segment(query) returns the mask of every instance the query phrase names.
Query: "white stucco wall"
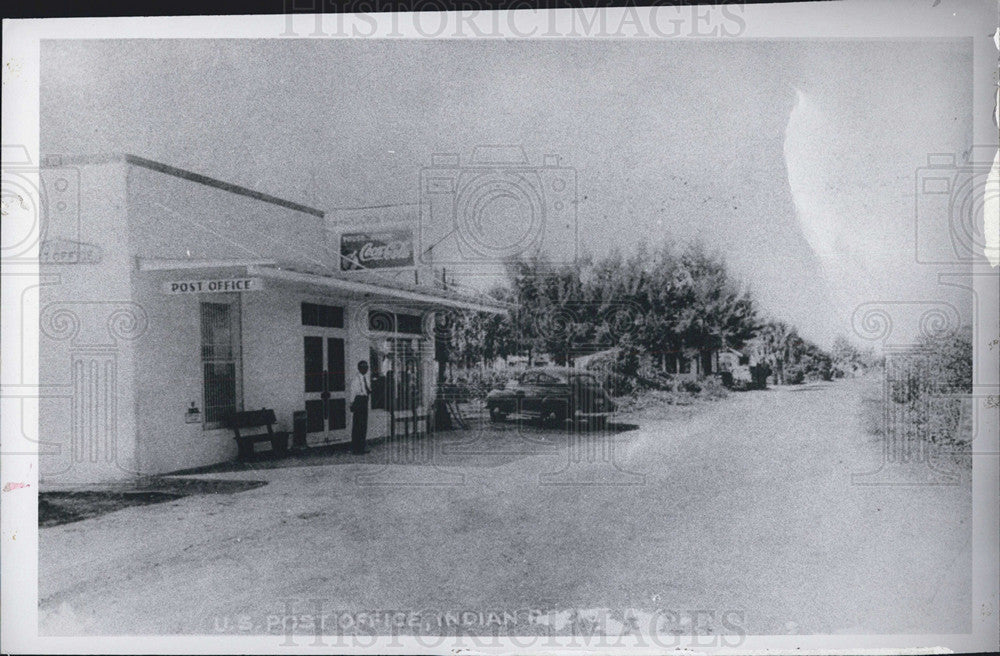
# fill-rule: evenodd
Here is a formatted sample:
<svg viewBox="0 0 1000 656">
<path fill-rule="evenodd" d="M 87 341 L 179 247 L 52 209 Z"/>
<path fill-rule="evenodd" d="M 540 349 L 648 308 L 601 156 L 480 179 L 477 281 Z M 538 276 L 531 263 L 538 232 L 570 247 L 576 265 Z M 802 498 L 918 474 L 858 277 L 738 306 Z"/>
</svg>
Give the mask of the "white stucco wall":
<svg viewBox="0 0 1000 656">
<path fill-rule="evenodd" d="M 38 425 L 40 485 L 46 488 L 107 481 L 130 477 L 136 472 L 134 407 L 133 358 L 136 340 L 141 339 L 150 326 L 145 307 L 133 301 L 129 273 L 133 266 L 123 225 L 126 201 L 125 166 L 121 161 L 97 165 L 44 168 L 41 172 L 45 185 L 51 192 L 42 235 L 39 298 L 39 381 L 41 388 L 38 410 Z M 74 242 L 83 244 L 85 262 L 66 263 L 66 254 Z M 56 258 L 64 263 L 49 263 Z"/>
<path fill-rule="evenodd" d="M 234 259 L 275 258 L 321 266 L 330 260 L 327 234 L 323 218 L 140 166 L 130 165 L 128 171 L 129 226 L 132 252 L 137 256 L 153 258 Z"/>
<path fill-rule="evenodd" d="M 265 282 L 265 291 L 243 293 L 243 337 L 244 405 L 245 409 L 273 408 L 283 430 L 292 431 L 292 412 L 304 409 L 304 384 L 303 333 L 301 323 L 301 296 Z"/>
<path fill-rule="evenodd" d="M 228 429 L 205 430 L 202 423 L 185 424 L 185 414 L 192 401 L 203 412 L 200 319 L 200 302 L 205 295 L 173 295 L 162 293 L 161 284 L 172 279 L 223 278 L 238 275 L 235 270 L 222 272 L 193 270 L 181 272 L 135 272 L 135 293 L 137 301 L 149 310 L 150 328 L 137 343 L 135 383 L 138 452 L 140 468 L 144 474 L 157 474 L 209 464 L 235 458 L 236 448 Z"/>
</svg>

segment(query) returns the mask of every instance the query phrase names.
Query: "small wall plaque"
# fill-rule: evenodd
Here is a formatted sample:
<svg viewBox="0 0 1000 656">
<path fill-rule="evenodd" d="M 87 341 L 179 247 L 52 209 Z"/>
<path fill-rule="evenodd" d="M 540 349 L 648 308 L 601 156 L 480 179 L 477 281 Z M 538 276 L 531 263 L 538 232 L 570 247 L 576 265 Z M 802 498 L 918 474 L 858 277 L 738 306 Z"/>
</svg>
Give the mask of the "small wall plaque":
<svg viewBox="0 0 1000 656">
<path fill-rule="evenodd" d="M 194 402 L 191 402 L 190 406 L 187 410 L 185 414 L 185 423 L 193 424 L 202 422 L 202 415 L 199 409 L 196 407 Z"/>
</svg>

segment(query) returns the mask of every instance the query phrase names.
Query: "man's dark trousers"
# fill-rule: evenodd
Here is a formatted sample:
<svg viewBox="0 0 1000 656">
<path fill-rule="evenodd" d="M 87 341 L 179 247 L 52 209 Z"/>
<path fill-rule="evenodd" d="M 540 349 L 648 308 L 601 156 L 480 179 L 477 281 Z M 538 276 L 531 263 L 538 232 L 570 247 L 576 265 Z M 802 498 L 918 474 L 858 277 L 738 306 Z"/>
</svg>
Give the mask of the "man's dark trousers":
<svg viewBox="0 0 1000 656">
<path fill-rule="evenodd" d="M 368 396 L 358 396 L 352 406 L 352 452 L 356 454 L 362 454 L 366 452 L 366 438 L 368 418 Z"/>
</svg>

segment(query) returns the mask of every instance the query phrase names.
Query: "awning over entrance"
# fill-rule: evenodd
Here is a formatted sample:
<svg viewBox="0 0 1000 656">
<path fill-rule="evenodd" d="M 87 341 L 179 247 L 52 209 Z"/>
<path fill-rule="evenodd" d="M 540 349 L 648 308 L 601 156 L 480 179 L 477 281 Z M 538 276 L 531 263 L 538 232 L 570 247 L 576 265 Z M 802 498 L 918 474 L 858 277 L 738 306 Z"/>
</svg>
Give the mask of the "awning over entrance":
<svg viewBox="0 0 1000 656">
<path fill-rule="evenodd" d="M 169 260 L 141 258 L 138 263 L 140 270 L 148 271 L 233 269 L 237 267 L 246 271 L 245 275 L 292 284 L 301 284 L 319 287 L 347 295 L 374 300 L 389 300 L 416 306 L 447 308 L 467 311 L 501 314 L 510 310 L 506 305 L 482 293 L 468 293 L 417 285 L 411 285 L 393 280 L 348 278 L 332 273 L 305 270 L 297 266 L 266 260 Z"/>
<path fill-rule="evenodd" d="M 319 273 L 300 271 L 285 267 L 253 265 L 247 268 L 248 275 L 289 282 L 296 282 L 316 285 L 351 294 L 400 301 L 413 304 L 498 314 L 508 311 L 505 306 L 485 295 L 475 297 L 448 290 L 412 285 L 396 284 L 349 279 Z"/>
</svg>

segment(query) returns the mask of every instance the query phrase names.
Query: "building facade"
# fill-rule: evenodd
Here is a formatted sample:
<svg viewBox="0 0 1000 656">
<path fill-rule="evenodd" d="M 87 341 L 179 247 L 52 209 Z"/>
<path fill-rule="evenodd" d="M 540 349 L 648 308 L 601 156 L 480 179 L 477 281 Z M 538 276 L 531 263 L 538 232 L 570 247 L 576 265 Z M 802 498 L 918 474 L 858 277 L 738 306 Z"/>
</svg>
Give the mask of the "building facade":
<svg viewBox="0 0 1000 656">
<path fill-rule="evenodd" d="M 226 418 L 236 410 L 274 408 L 281 430 L 292 431 L 295 415 L 305 421 L 308 447 L 350 440 L 349 383 L 360 360 L 371 361 L 373 390 L 368 435 L 373 438 L 390 434 L 395 414 L 426 414 L 434 400 L 436 369 L 433 330 L 435 311 L 503 311 L 486 300 L 441 289 L 413 251 L 412 232 L 405 226 L 374 234 L 370 225 L 345 225 L 313 208 L 131 155 L 50 160 L 40 173 L 47 202 L 40 254 L 39 430 L 41 482 L 48 487 L 97 483 L 194 468 L 234 459 L 238 451 Z M 392 268 L 378 268 L 380 257 Z"/>
</svg>

